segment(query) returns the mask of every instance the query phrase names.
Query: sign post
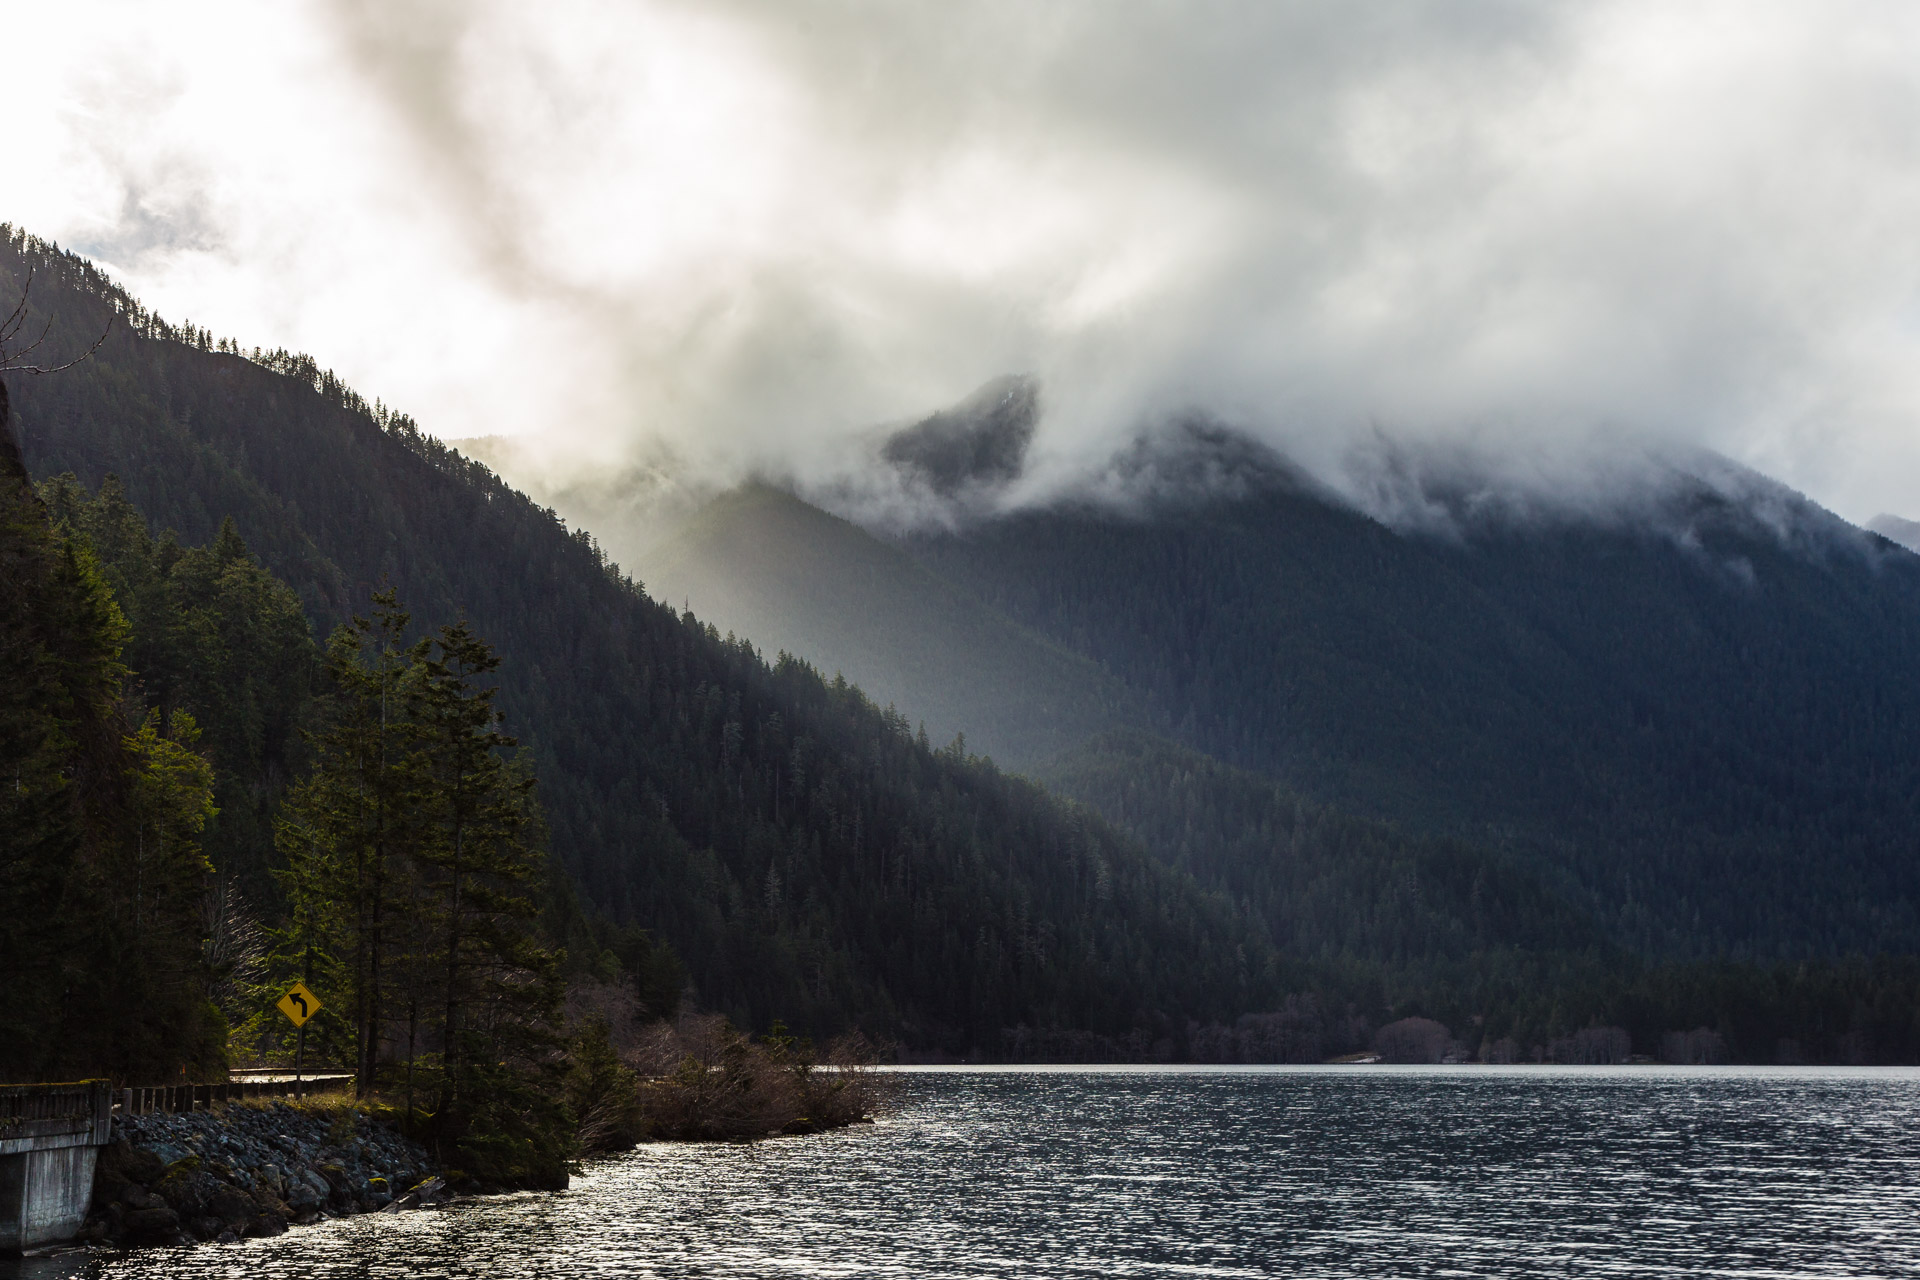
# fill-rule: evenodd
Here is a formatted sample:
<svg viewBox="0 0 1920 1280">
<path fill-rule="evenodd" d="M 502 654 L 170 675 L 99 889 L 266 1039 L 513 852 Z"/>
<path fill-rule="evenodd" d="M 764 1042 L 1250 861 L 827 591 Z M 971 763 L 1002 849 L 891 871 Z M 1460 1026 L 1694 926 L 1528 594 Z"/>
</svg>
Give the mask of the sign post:
<svg viewBox="0 0 1920 1280">
<path fill-rule="evenodd" d="M 303 982 L 297 982 L 276 1002 L 276 1006 L 297 1028 L 295 1071 L 295 1098 L 301 1095 L 301 1075 L 304 1047 L 305 1025 L 322 1006 L 320 1001 Z"/>
</svg>

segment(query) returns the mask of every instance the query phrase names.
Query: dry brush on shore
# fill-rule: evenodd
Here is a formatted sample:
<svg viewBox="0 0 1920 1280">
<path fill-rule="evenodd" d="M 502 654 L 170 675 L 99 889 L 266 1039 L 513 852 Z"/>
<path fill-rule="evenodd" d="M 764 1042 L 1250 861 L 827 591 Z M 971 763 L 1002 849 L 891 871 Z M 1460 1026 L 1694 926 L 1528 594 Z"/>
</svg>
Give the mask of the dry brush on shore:
<svg viewBox="0 0 1920 1280">
<path fill-rule="evenodd" d="M 857 1033 L 837 1038 L 822 1049 L 776 1025 L 766 1037 L 756 1038 L 739 1031 L 723 1015 L 686 1012 L 671 1020 L 644 1021 L 622 991 L 602 988 L 576 988 L 568 1003 L 574 1037 L 568 1097 L 578 1121 L 581 1154 L 619 1151 L 642 1141 L 738 1141 L 770 1136 L 814 1133 L 868 1121 L 891 1100 L 892 1081 L 872 1069 L 880 1056 L 876 1047 Z"/>
</svg>

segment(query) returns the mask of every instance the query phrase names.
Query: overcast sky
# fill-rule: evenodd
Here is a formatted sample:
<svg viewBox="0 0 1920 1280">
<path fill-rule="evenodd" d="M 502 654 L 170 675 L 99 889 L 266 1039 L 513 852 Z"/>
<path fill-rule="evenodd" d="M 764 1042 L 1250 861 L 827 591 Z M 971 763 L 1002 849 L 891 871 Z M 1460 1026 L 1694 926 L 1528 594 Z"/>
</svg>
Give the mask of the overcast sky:
<svg viewBox="0 0 1920 1280">
<path fill-rule="evenodd" d="M 760 465 L 831 473 L 861 430 L 925 413 L 1003 372 L 1035 373 L 1044 385 L 1041 467 L 1070 474 L 1143 426 L 1197 408 L 1246 427 L 1328 474 L 1369 439 L 1460 440 L 1546 476 L 1629 441 L 1702 444 L 1759 467 L 1853 518 L 1920 507 L 1920 7 L 1896 3 L 1326 4 L 992 0 L 934 3 L 340 1 L 336 3 L 62 4 L 9 15 L 7 164 L 0 171 L 0 217 L 96 259 L 160 312 L 254 344 L 302 349 L 443 437 L 512 432 L 576 462 L 651 452 L 721 477 Z"/>
</svg>

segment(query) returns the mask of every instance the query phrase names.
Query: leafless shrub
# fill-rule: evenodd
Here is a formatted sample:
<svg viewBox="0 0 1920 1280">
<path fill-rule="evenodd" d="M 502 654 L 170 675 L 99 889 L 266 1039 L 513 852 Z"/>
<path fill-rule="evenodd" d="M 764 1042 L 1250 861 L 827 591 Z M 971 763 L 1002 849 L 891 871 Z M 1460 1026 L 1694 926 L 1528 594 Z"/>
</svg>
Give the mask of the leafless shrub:
<svg viewBox="0 0 1920 1280">
<path fill-rule="evenodd" d="M 833 1090 L 833 1097 L 819 1099 L 812 1104 L 810 1114 L 823 1125 L 849 1124 L 883 1113 L 897 1105 L 901 1083 L 898 1074 L 876 1070 L 884 1052 L 857 1029 L 828 1043 L 823 1060 L 833 1071 L 824 1081 L 817 1073 L 813 1078 L 817 1086 Z"/>
<path fill-rule="evenodd" d="M 1711 1029 L 1700 1027 L 1690 1031 L 1665 1033 L 1661 1038 L 1660 1057 L 1663 1062 L 1685 1065 L 1712 1065 L 1726 1062 L 1727 1053 L 1723 1037 Z"/>
<path fill-rule="evenodd" d="M 1438 1063 L 1442 1061 L 1452 1043 L 1451 1032 L 1442 1024 L 1429 1018 L 1409 1017 L 1387 1024 L 1375 1033 L 1373 1046 L 1385 1061 L 1392 1063 Z"/>
<path fill-rule="evenodd" d="M 1522 1050 L 1515 1040 L 1509 1037 L 1504 1037 L 1497 1040 L 1483 1042 L 1481 1052 L 1482 1060 L 1488 1063 L 1506 1065 L 1523 1061 Z"/>
<path fill-rule="evenodd" d="M 1354 1011 L 1326 1007 L 1311 993 L 1289 995 L 1280 1008 L 1268 1012 L 1243 1014 L 1234 1025 L 1188 1023 L 1187 1056 L 1193 1062 L 1256 1063 L 1318 1062 L 1367 1047 L 1371 1027 Z"/>
<path fill-rule="evenodd" d="M 890 1095 L 889 1083 L 871 1069 L 878 1058 L 873 1046 L 858 1034 L 833 1041 L 822 1060 L 809 1042 L 785 1035 L 778 1029 L 761 1041 L 745 1036 L 718 1014 L 683 1014 L 670 1029 L 658 1023 L 645 1038 L 641 1055 L 630 1061 L 636 1070 L 646 1067 L 640 1089 L 641 1111 L 651 1137 L 672 1140 L 739 1140 L 775 1134 L 809 1133 L 866 1120 Z M 667 1058 L 678 1053 L 670 1069 L 661 1070 Z"/>
<path fill-rule="evenodd" d="M 687 1055 L 674 1023 L 662 1020 L 645 1024 L 638 1030 L 635 1048 L 623 1057 L 626 1064 L 643 1079 L 655 1079 L 671 1073 Z"/>
</svg>

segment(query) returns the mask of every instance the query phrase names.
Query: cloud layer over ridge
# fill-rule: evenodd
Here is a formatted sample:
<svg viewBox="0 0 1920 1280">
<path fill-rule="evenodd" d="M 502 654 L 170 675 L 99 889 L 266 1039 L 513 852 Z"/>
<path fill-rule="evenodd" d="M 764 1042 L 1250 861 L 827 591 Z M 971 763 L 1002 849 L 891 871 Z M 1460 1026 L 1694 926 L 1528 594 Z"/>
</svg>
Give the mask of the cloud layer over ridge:
<svg viewBox="0 0 1920 1280">
<path fill-rule="evenodd" d="M 98 258 L 163 311 L 251 341 L 302 347 L 442 435 L 536 435 L 560 462 L 660 458 L 718 480 L 759 469 L 829 480 L 871 456 L 870 427 L 918 419 L 1002 374 L 1031 374 L 1042 391 L 1029 492 L 1073 482 L 1146 424 L 1194 411 L 1248 430 L 1337 484 L 1380 438 L 1464 447 L 1550 489 L 1625 442 L 1711 447 L 1780 477 L 1855 518 L 1920 502 L 1920 11 L 1872 3 L 1307 4 L 1096 2 L 872 5 L 813 0 L 331 3 L 94 8 L 25 33 L 47 51 L 18 95 L 28 116 L 23 159 L 0 177 L 0 215 Z"/>
</svg>

